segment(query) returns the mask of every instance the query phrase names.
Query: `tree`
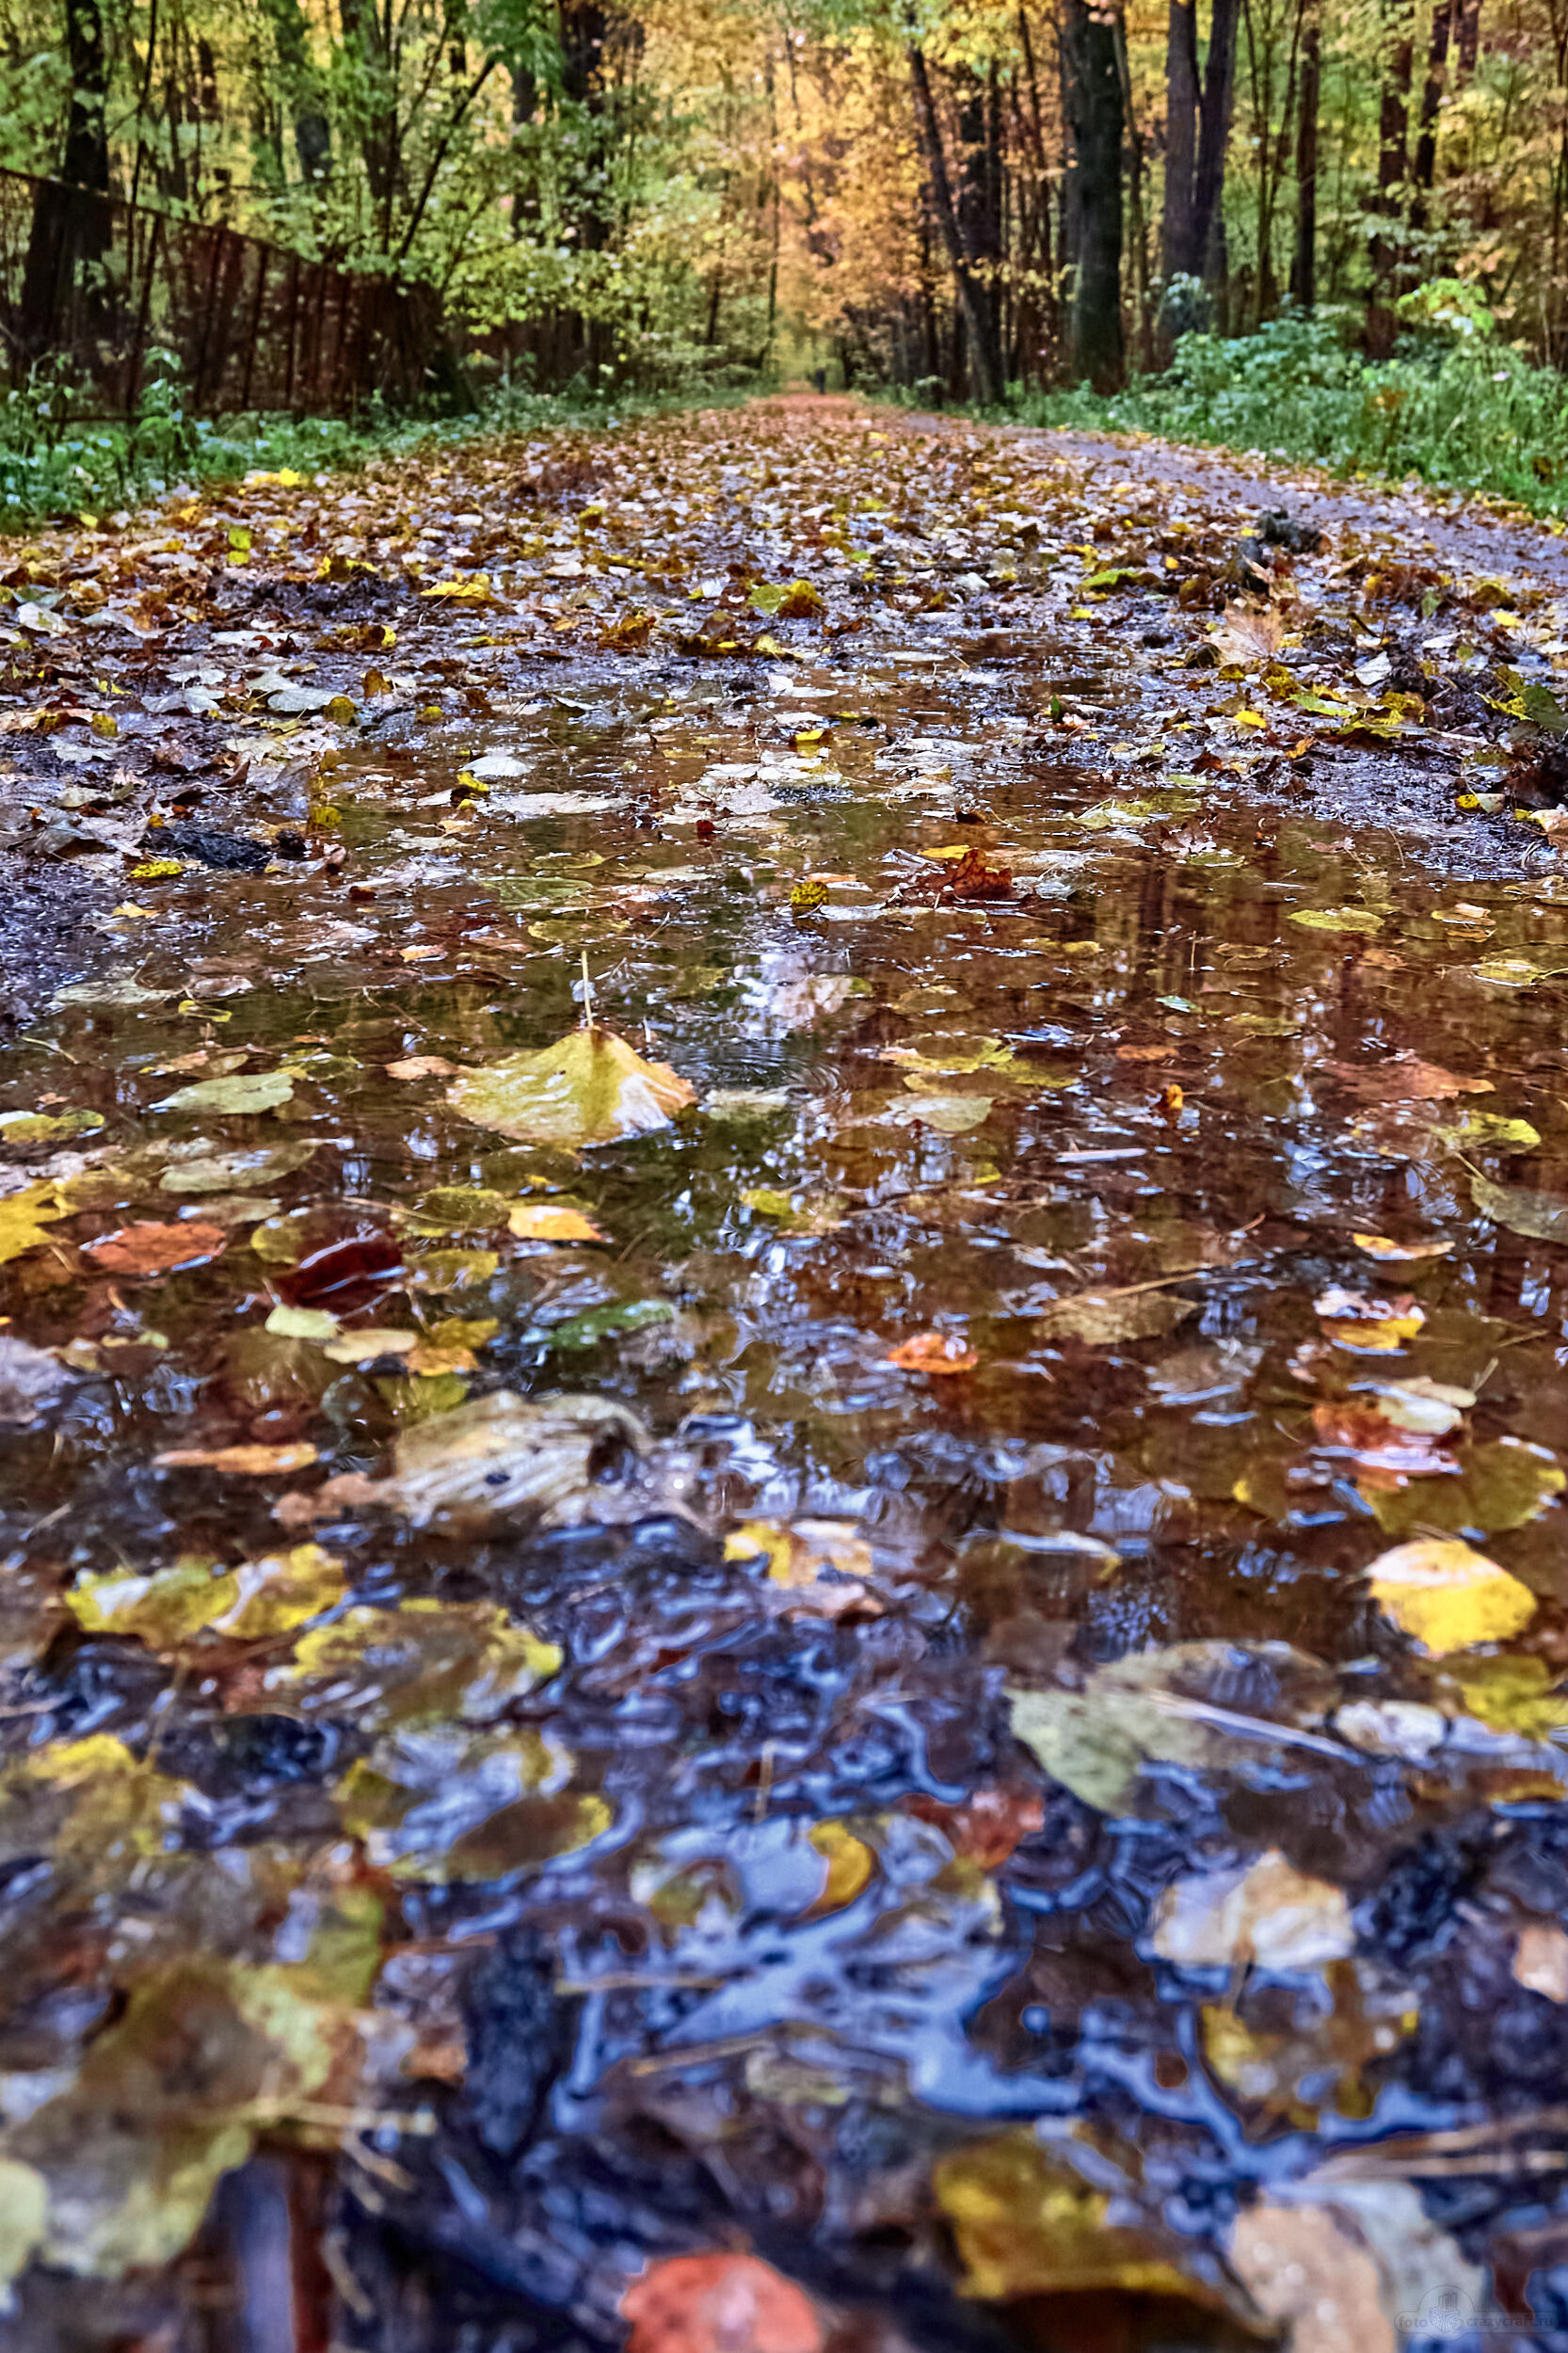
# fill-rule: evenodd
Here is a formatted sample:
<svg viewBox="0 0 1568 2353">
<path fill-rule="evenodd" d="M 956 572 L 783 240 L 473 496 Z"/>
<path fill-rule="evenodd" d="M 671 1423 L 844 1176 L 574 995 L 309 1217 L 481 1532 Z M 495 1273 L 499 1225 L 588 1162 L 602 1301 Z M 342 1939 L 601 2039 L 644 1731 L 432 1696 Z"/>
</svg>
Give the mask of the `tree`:
<svg viewBox="0 0 1568 2353">
<path fill-rule="evenodd" d="M 1069 193 L 1075 270 L 1070 316 L 1070 357 L 1074 373 L 1102 392 L 1117 389 L 1124 377 L 1125 355 L 1121 297 L 1123 216 L 1121 167 L 1124 117 L 1122 84 L 1117 58 L 1115 8 L 1106 0 L 1064 0 L 1061 26 L 1064 98 L 1070 139 Z"/>
</svg>

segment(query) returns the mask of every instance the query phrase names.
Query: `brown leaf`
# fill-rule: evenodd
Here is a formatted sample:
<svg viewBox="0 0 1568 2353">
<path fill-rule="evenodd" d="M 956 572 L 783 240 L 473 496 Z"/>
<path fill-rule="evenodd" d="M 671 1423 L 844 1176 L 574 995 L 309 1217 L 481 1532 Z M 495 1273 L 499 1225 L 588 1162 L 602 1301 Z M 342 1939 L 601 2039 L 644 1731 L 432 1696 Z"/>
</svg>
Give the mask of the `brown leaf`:
<svg viewBox="0 0 1568 2353">
<path fill-rule="evenodd" d="M 141 1222 L 86 1244 L 85 1252 L 101 1269 L 118 1275 L 144 1278 L 207 1262 L 222 1254 L 230 1236 L 223 1225 L 189 1221 L 169 1223 Z"/>
<path fill-rule="evenodd" d="M 224 1448 L 172 1449 L 154 1455 L 155 1467 L 205 1467 L 236 1474 L 259 1476 L 305 1468 L 318 1460 L 317 1449 L 307 1441 L 285 1445 L 238 1444 Z"/>
<path fill-rule="evenodd" d="M 929 1331 L 913 1337 L 890 1352 L 883 1361 L 905 1371 L 942 1376 L 969 1373 L 980 1364 L 979 1354 L 958 1337 Z"/>
</svg>

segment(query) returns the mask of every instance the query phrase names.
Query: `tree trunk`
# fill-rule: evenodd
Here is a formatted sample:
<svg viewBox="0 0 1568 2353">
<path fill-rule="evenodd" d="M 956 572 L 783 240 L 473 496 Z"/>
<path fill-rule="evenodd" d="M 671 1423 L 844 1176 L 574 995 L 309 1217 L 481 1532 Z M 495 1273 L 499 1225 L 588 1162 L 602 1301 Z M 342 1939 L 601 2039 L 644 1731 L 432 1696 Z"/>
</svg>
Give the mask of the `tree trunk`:
<svg viewBox="0 0 1568 2353">
<path fill-rule="evenodd" d="M 1062 33 L 1077 242 L 1077 265 L 1070 329 L 1073 371 L 1101 392 L 1117 390 L 1124 379 L 1125 360 L 1121 305 L 1123 101 L 1113 15 L 1085 0 L 1064 0 Z"/>
<path fill-rule="evenodd" d="M 1196 50 L 1195 0 L 1170 0 L 1166 64 L 1167 119 L 1161 264 L 1165 282 L 1179 275 L 1196 276 L 1199 267 L 1194 214 L 1199 87 Z"/>
<path fill-rule="evenodd" d="M 1309 11 L 1304 31 L 1301 83 L 1296 146 L 1296 222 L 1289 288 L 1293 301 L 1304 312 L 1312 312 L 1316 299 L 1317 199 L 1319 166 L 1319 124 L 1321 70 L 1320 22 L 1314 0 L 1308 0 Z"/>
<path fill-rule="evenodd" d="M 1227 268 L 1223 202 L 1226 152 L 1234 96 L 1236 49 L 1241 0 L 1213 0 L 1209 40 L 1201 102 L 1199 140 L 1194 183 L 1193 226 L 1194 267 L 1210 288 L 1222 293 Z"/>
<path fill-rule="evenodd" d="M 293 111 L 295 144 L 301 178 L 310 186 L 326 179 L 331 168 L 330 129 L 310 53 L 308 29 L 300 0 L 264 0 L 270 21 L 286 99 Z"/>
<path fill-rule="evenodd" d="M 974 396 L 983 407 L 999 406 L 1003 392 L 1000 358 L 989 337 L 984 291 L 972 267 L 960 226 L 924 54 L 915 42 L 906 43 L 917 123 L 937 229 L 953 274 L 959 313 L 964 328 Z"/>
<path fill-rule="evenodd" d="M 1400 194 L 1408 173 L 1408 105 L 1412 78 L 1414 47 L 1409 18 L 1401 11 L 1393 43 L 1387 55 L 1380 109 L 1380 138 L 1376 210 L 1393 222 L 1398 220 Z M 1398 327 L 1394 307 L 1400 257 L 1398 232 L 1379 232 L 1370 242 L 1371 282 L 1367 317 L 1366 348 L 1372 359 L 1386 359 L 1392 351 Z"/>
<path fill-rule="evenodd" d="M 1425 228 L 1429 215 L 1429 200 L 1434 183 L 1437 126 L 1447 78 L 1447 66 L 1455 12 L 1454 0 L 1438 0 L 1432 10 L 1426 75 L 1422 89 L 1413 176 L 1416 188 L 1409 215 L 1413 230 Z"/>
<path fill-rule="evenodd" d="M 39 183 L 35 195 L 19 314 L 19 337 L 24 353 L 35 360 L 67 332 L 79 264 L 100 260 L 111 243 L 109 146 L 106 126 L 107 66 L 100 0 L 66 0 L 66 45 L 72 89 L 60 169 L 65 187 L 47 181 Z M 103 296 L 93 288 L 88 297 L 88 324 L 97 325 Z"/>
</svg>

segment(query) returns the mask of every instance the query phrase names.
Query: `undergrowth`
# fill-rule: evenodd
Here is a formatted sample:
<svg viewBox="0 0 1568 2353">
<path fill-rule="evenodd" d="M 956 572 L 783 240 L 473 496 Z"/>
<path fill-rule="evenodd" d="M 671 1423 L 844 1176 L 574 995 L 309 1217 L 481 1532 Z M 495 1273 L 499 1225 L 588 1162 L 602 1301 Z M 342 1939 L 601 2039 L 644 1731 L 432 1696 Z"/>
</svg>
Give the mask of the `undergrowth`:
<svg viewBox="0 0 1568 2353">
<path fill-rule="evenodd" d="M 356 467 L 377 456 L 408 454 L 423 446 L 573 423 L 606 430 L 627 418 L 690 405 L 728 406 L 748 395 L 732 386 L 664 394 L 640 392 L 593 396 L 573 389 L 552 394 L 504 385 L 488 392 L 472 410 L 456 416 L 400 415 L 373 399 L 352 415 L 311 418 L 276 413 L 205 418 L 189 413 L 172 369 L 153 368 L 134 418 L 84 420 L 75 414 L 79 395 L 62 366 L 46 360 L 25 381 L 0 395 L 0 534 L 78 517 L 94 519 L 169 491 L 240 479 L 250 471 L 292 471 L 307 476 Z"/>
<path fill-rule="evenodd" d="M 1089 388 L 1028 394 L 1011 412 L 1026 423 L 1112 430 L 1143 430 L 1175 440 L 1222 445 L 1245 456 L 1313 462 L 1339 474 L 1418 479 L 1432 486 L 1504 499 L 1545 518 L 1568 513 L 1568 384 L 1557 371 L 1531 364 L 1494 335 L 1483 331 L 1412 335 L 1386 362 L 1372 363 L 1346 344 L 1341 323 L 1333 313 L 1282 316 L 1245 339 L 1192 332 L 1181 337 L 1167 373 L 1139 377 L 1118 395 L 1097 396 Z"/>
</svg>

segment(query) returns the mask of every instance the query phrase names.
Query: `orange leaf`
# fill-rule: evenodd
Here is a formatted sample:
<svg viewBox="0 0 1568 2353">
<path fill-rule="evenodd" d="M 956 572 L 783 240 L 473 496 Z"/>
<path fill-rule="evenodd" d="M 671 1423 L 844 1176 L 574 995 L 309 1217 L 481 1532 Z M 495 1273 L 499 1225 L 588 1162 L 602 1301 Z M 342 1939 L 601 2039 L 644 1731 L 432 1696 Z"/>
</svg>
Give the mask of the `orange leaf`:
<svg viewBox="0 0 1568 2353">
<path fill-rule="evenodd" d="M 914 1337 L 891 1352 L 883 1361 L 901 1369 L 931 1375 L 948 1375 L 968 1373 L 975 1369 L 980 1362 L 979 1354 L 957 1337 L 927 1332 Z"/>
<path fill-rule="evenodd" d="M 820 2353 L 824 2335 L 814 2306 L 801 2289 L 758 2257 L 726 2252 L 671 2258 L 656 2264 L 631 2283 L 621 2298 L 620 2312 L 632 2327 L 627 2353 Z"/>
<path fill-rule="evenodd" d="M 600 1228 L 579 1210 L 568 1207 L 544 1204 L 518 1204 L 510 1209 L 507 1222 L 512 1234 L 520 1239 L 550 1241 L 603 1241 L 606 1238 Z"/>
<path fill-rule="evenodd" d="M 283 1445 L 240 1444 L 225 1448 L 173 1449 L 153 1457 L 155 1467 L 204 1467 L 241 1474 L 258 1476 L 304 1468 L 318 1460 L 317 1449 L 308 1441 Z"/>
<path fill-rule="evenodd" d="M 229 1239 L 229 1229 L 217 1225 L 190 1221 L 168 1223 L 146 1222 L 133 1225 L 86 1245 L 86 1253 L 104 1270 L 121 1275 L 147 1277 L 206 1262 L 221 1255 Z"/>
</svg>

